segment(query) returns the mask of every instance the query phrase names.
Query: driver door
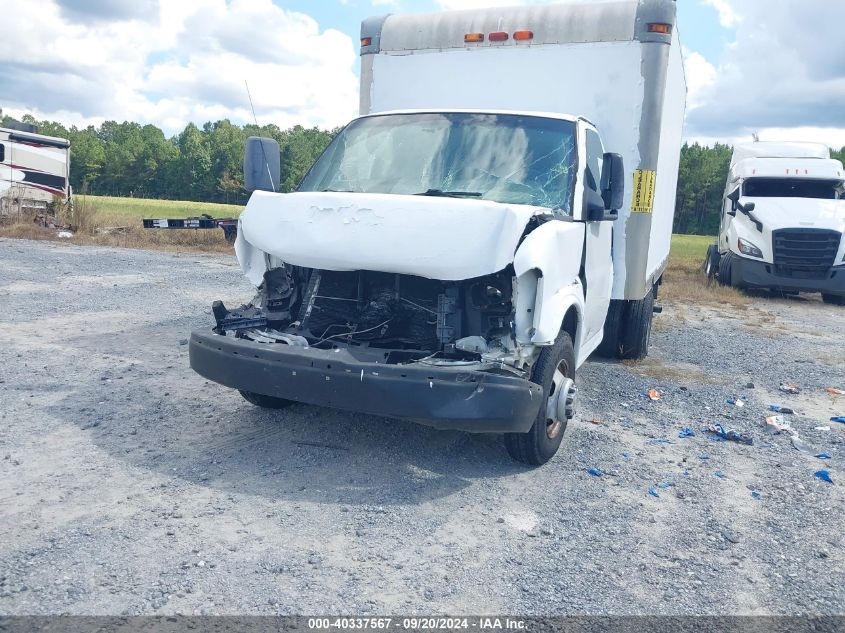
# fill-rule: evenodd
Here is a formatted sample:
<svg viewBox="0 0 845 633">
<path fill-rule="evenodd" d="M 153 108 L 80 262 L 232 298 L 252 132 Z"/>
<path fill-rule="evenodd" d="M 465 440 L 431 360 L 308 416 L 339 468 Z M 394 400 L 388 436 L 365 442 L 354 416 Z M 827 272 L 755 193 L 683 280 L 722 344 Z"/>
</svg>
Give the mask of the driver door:
<svg viewBox="0 0 845 633">
<path fill-rule="evenodd" d="M 602 334 L 610 300 L 613 281 L 612 240 L 614 222 L 608 221 L 586 221 L 585 240 L 582 284 L 585 286 L 584 342 L 592 341 Z M 580 175 L 584 188 L 588 188 L 600 194 L 604 149 L 600 136 L 592 126 L 582 122 L 580 145 L 583 149 L 581 164 L 585 167 Z"/>
</svg>

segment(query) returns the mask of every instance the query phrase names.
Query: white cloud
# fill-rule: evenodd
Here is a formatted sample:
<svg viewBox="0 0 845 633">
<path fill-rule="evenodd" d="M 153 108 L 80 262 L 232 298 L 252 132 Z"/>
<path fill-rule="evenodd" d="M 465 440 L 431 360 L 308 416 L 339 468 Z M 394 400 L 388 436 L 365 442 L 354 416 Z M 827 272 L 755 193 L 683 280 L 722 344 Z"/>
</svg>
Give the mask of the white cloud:
<svg viewBox="0 0 845 633">
<path fill-rule="evenodd" d="M 712 145 L 717 142 L 732 145 L 740 143 L 753 141 L 752 133 L 756 133 L 761 141 L 773 141 L 788 142 L 792 141 L 822 143 L 837 150 L 845 147 L 845 128 L 836 129 L 806 126 L 787 128 L 763 128 L 750 131 L 749 133 L 729 136 L 698 136 L 690 138 L 689 142 L 697 142 L 703 145 Z"/>
<path fill-rule="evenodd" d="M 736 41 L 728 47 L 712 75 L 696 60 L 688 59 L 688 64 L 698 68 L 705 80 L 696 85 L 695 98 L 688 111 L 687 134 L 695 138 L 743 138 L 758 130 L 764 138 L 769 130 L 780 138 L 784 131 L 793 130 L 792 138 L 800 140 L 802 133 L 820 134 L 819 130 L 827 130 L 828 142 L 836 145 L 845 128 L 845 55 L 845 39 L 841 34 L 845 18 L 845 2 L 830 2 L 826 0 L 805 0 L 801 2 L 772 2 L 768 0 L 719 0 L 733 13 L 736 27 Z"/>
<path fill-rule="evenodd" d="M 702 105 L 702 94 L 716 79 L 717 71 L 715 66 L 699 53 L 684 48 L 684 55 L 685 73 L 688 90 L 687 106 L 690 110 Z"/>
<path fill-rule="evenodd" d="M 4 15 L 4 36 L 0 41 L 0 106 L 13 115 L 25 112 L 69 123 L 97 123 L 108 118 L 157 124 L 171 134 L 190 121 L 199 122 L 227 117 L 241 123 L 252 120 L 243 80 L 248 80 L 259 122 L 289 126 L 297 123 L 330 127 L 345 123 L 357 112 L 356 52 L 351 38 L 335 29 L 320 30 L 318 23 L 307 15 L 281 9 L 268 0 L 186 0 L 158 3 L 146 0 L 145 12 L 125 9 L 123 3 L 111 1 L 109 20 L 84 20 L 86 12 L 94 11 L 91 0 L 0 0 L 0 15 Z"/>
<path fill-rule="evenodd" d="M 721 25 L 726 28 L 734 28 L 738 23 L 740 18 L 729 0 L 704 0 L 704 3 L 715 8 L 719 14 L 720 22 Z"/>
</svg>

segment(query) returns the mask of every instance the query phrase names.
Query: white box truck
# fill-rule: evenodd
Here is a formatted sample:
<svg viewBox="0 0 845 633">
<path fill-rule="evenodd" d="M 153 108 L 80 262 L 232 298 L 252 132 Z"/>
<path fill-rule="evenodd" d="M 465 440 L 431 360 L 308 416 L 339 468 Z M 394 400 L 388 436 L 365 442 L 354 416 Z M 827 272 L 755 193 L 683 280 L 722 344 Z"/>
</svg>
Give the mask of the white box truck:
<svg viewBox="0 0 845 633">
<path fill-rule="evenodd" d="M 70 199 L 69 171 L 70 161 L 68 140 L 35 133 L 33 126 L 19 124 L 20 129 L 13 127 L 0 129 L 0 215 L 10 215 L 25 211 L 46 210 L 48 204 L 56 200 L 67 203 Z"/>
<path fill-rule="evenodd" d="M 361 114 L 338 134 L 293 193 L 277 194 L 279 146 L 267 138 L 249 140 L 244 172 L 253 194 L 240 220 L 235 252 L 246 275 L 259 291 L 251 303 L 232 310 L 214 303 L 215 327 L 191 333 L 190 365 L 203 376 L 239 391 L 252 404 L 271 408 L 302 402 L 412 420 L 440 428 L 504 434 L 507 451 L 518 461 L 538 465 L 554 456 L 576 403 L 575 371 L 600 344 L 611 354 L 641 357 L 646 353 L 656 292 L 669 252 L 686 91 L 674 0 L 622 0 L 372 18 L 362 24 Z"/>
<path fill-rule="evenodd" d="M 745 289 L 763 289 L 786 293 L 821 292 L 825 303 L 845 305 L 845 202 L 845 169 L 840 161 L 831 159 L 828 146 L 819 144 L 805 143 L 754 142 L 735 146 L 731 162 L 721 211 L 718 241 L 708 249 L 704 267 L 709 277 L 716 278 L 723 284 Z"/>
</svg>

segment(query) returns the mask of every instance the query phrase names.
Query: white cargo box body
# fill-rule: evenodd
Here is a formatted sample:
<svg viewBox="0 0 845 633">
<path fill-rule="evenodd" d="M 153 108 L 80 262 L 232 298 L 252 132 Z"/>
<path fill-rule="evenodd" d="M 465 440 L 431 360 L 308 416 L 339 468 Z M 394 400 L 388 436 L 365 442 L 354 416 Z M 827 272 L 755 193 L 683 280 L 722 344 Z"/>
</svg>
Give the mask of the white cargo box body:
<svg viewBox="0 0 845 633">
<path fill-rule="evenodd" d="M 588 2 L 408 15 L 392 15 L 369 19 L 362 24 L 361 114 L 411 109 L 503 111 L 567 114 L 586 118 L 598 128 L 607 151 L 622 154 L 626 168 L 626 200 L 614 229 L 614 299 L 641 300 L 665 268 L 670 246 L 686 95 L 681 46 L 675 26 L 676 6 L 675 0 L 597 0 Z M 484 34 L 483 42 L 465 42 L 466 33 Z M 508 33 L 506 41 L 490 41 L 490 32 Z M 531 31 L 531 39 L 515 40 L 515 31 Z"/>
</svg>

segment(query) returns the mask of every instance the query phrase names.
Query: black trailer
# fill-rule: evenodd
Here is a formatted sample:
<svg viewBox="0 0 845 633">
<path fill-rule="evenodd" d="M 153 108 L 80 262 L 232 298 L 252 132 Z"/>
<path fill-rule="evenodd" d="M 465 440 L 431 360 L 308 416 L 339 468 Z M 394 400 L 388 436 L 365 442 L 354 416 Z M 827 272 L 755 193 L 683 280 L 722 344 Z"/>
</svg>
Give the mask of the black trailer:
<svg viewBox="0 0 845 633">
<path fill-rule="evenodd" d="M 227 242 L 234 245 L 237 235 L 237 228 L 238 220 L 235 218 L 214 218 L 204 213 L 202 216 L 197 217 L 170 219 L 143 219 L 143 227 L 147 229 L 211 229 L 220 228 L 224 231 L 224 236 Z"/>
</svg>

